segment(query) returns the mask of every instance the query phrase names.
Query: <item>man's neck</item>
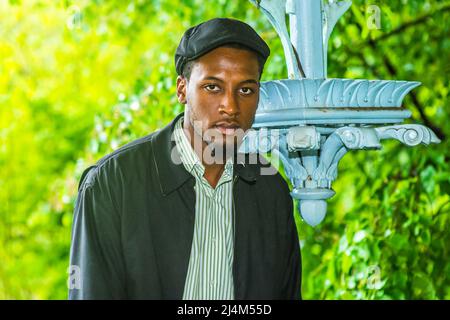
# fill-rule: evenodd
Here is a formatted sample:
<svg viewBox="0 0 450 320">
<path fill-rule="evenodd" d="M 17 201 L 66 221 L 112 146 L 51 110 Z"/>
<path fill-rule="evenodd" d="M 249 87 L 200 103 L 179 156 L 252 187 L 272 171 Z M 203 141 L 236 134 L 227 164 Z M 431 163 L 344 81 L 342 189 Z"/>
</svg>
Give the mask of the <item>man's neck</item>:
<svg viewBox="0 0 450 320">
<path fill-rule="evenodd" d="M 184 133 L 188 139 L 190 144 L 194 151 L 197 155 L 205 169 L 204 173 L 204 177 L 214 189 L 217 185 L 219 180 L 223 173 L 225 166 L 225 164 L 228 159 L 224 152 L 223 157 L 219 158 L 212 154 L 213 150 L 201 137 L 196 136 L 196 132 L 190 132 L 190 129 L 183 128 Z M 201 141 L 201 143 L 196 143 L 193 141 Z M 190 137 L 196 137 L 193 139 Z M 210 160 L 214 159 L 214 161 Z"/>
</svg>

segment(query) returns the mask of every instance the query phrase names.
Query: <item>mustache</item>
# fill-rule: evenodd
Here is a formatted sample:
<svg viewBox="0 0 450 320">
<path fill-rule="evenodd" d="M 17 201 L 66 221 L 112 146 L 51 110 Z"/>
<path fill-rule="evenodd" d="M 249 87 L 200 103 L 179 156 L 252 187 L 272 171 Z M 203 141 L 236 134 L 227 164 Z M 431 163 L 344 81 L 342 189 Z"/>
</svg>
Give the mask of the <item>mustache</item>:
<svg viewBox="0 0 450 320">
<path fill-rule="evenodd" d="M 219 126 L 227 128 L 241 128 L 240 124 L 238 122 L 234 121 L 226 120 L 222 120 L 222 121 L 215 122 L 213 126 Z"/>
</svg>

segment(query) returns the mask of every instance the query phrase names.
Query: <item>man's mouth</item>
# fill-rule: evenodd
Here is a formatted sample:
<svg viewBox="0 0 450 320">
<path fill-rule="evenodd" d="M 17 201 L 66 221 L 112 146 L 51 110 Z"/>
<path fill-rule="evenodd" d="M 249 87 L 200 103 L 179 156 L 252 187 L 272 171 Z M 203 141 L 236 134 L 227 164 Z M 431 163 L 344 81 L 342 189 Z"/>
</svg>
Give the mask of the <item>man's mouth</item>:
<svg viewBox="0 0 450 320">
<path fill-rule="evenodd" d="M 236 124 L 220 123 L 214 126 L 218 131 L 225 135 L 234 135 L 239 128 L 239 125 Z"/>
<path fill-rule="evenodd" d="M 237 129 L 237 127 L 231 127 L 219 126 L 215 126 L 215 128 L 223 134 L 226 135 L 234 135 Z"/>
</svg>

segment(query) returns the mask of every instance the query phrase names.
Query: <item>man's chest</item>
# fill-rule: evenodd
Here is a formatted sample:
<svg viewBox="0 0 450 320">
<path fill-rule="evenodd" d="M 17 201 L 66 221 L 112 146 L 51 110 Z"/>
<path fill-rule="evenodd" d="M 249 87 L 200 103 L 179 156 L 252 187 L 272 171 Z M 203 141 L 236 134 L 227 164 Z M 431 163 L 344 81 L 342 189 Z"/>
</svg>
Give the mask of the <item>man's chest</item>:
<svg viewBox="0 0 450 320">
<path fill-rule="evenodd" d="M 235 226 L 235 233 L 233 234 L 234 254 L 233 270 L 237 291 L 246 292 L 259 289 L 263 297 L 265 292 L 275 290 L 275 280 L 273 276 L 276 271 L 278 248 L 276 224 L 271 217 L 273 209 L 260 201 L 257 195 L 250 189 L 244 189 L 239 187 L 228 195 L 226 200 L 231 210 L 226 218 L 216 216 L 224 211 L 220 205 L 225 200 L 203 199 L 203 203 L 199 203 L 199 193 L 195 193 L 195 183 L 193 179 L 179 189 L 164 197 L 149 193 L 148 199 L 138 206 L 129 205 L 131 209 L 124 215 L 122 233 L 122 241 L 124 249 L 124 256 L 128 269 L 129 283 L 135 283 L 137 287 L 145 285 L 153 286 L 158 285 L 166 297 L 177 299 L 181 298 L 187 274 L 190 256 L 195 235 L 196 225 L 199 221 L 197 216 L 201 210 L 203 222 L 215 223 L 215 227 L 206 230 L 216 232 L 226 224 Z M 216 207 L 207 220 L 208 206 Z M 235 298 L 240 298 L 238 292 Z M 127 202 L 132 204 L 133 200 Z"/>
</svg>

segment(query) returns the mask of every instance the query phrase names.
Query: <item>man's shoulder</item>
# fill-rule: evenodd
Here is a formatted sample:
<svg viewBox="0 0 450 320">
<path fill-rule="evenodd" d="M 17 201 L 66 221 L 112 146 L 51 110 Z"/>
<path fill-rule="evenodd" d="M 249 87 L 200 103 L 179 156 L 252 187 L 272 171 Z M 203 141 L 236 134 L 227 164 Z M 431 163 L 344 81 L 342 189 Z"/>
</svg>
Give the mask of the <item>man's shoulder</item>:
<svg viewBox="0 0 450 320">
<path fill-rule="evenodd" d="M 151 148 L 151 141 L 155 135 L 160 131 L 158 130 L 147 135 L 129 142 L 110 153 L 104 156 L 97 161 L 96 165 L 99 167 L 103 167 L 107 163 L 116 161 L 117 162 L 126 160 L 127 158 L 135 156 L 137 154 L 144 153 Z"/>
<path fill-rule="evenodd" d="M 130 173 L 132 169 L 137 170 L 140 168 L 150 164 L 151 145 L 151 141 L 160 130 L 157 130 L 147 135 L 129 142 L 110 153 L 105 155 L 95 163 L 84 170 L 80 179 L 78 189 L 80 189 L 82 185 L 89 186 L 93 184 L 101 178 L 110 179 L 125 172 Z"/>
</svg>

